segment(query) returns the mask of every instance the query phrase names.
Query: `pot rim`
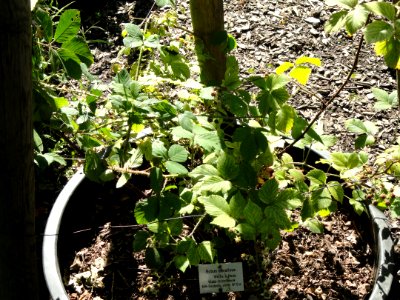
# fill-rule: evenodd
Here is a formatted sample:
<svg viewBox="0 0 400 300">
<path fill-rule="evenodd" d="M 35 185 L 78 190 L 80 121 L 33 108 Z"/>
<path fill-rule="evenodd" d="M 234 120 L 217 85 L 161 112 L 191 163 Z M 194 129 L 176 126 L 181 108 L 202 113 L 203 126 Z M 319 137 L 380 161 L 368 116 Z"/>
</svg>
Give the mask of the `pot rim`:
<svg viewBox="0 0 400 300">
<path fill-rule="evenodd" d="M 62 279 L 58 259 L 57 244 L 60 225 L 62 216 L 70 198 L 78 186 L 86 177 L 82 168 L 80 168 L 67 183 L 57 198 L 52 208 L 46 224 L 43 241 L 42 256 L 42 265 L 46 282 L 50 295 L 53 300 L 68 300 L 68 296 Z M 395 266 L 393 249 L 394 245 L 387 222 L 386 216 L 376 206 L 368 205 L 368 211 L 373 222 L 373 229 L 374 239 L 376 247 L 375 252 L 375 272 L 373 289 L 368 299 L 375 300 L 386 299 L 389 295 L 394 277 Z M 325 158 L 330 154 L 310 149 L 321 157 Z"/>
</svg>

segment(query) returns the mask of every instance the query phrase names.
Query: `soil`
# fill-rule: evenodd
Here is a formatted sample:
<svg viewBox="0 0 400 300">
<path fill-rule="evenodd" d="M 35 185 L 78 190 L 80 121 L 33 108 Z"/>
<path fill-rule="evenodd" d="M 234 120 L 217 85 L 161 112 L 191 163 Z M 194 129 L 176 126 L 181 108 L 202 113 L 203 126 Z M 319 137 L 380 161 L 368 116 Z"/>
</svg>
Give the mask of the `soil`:
<svg viewBox="0 0 400 300">
<path fill-rule="evenodd" d="M 80 242 L 81 248 L 65 250 L 65 278 L 71 299 L 141 299 L 365 299 L 370 291 L 374 260 L 371 245 L 371 233 L 357 221 L 345 210 L 341 210 L 324 220 L 325 233 L 318 235 L 303 229 L 283 234 L 283 240 L 278 250 L 263 256 L 263 269 L 257 269 L 254 264 L 254 245 L 242 242 L 234 247 L 244 266 L 244 275 L 246 282 L 246 292 L 199 295 L 197 268 L 192 268 L 183 275 L 171 269 L 157 275 L 146 267 L 142 253 L 132 253 L 132 238 L 139 227 L 135 225 L 132 211 L 136 202 L 142 195 L 129 188 L 114 193 L 107 189 L 94 189 L 95 195 L 89 193 L 85 201 L 91 203 L 92 215 L 86 217 L 88 224 L 76 226 L 74 233 L 68 232 L 67 236 L 73 240 L 89 239 L 90 243 Z M 309 120 L 321 109 L 323 100 L 329 98 L 342 83 L 352 65 L 360 35 L 350 37 L 342 33 L 331 36 L 324 33 L 323 25 L 333 10 L 319 0 L 234 0 L 224 1 L 226 29 L 237 39 L 238 47 L 233 53 L 239 60 L 243 77 L 252 74 L 269 74 L 283 61 L 292 61 L 303 55 L 322 58 L 323 67 L 315 70 L 310 82 L 306 89 L 293 85 L 291 89 L 293 95 L 292 104 Z M 368 150 L 373 155 L 395 141 L 398 136 L 400 110 L 376 112 L 370 88 L 374 86 L 390 92 L 396 89 L 392 71 L 386 67 L 381 58 L 375 56 L 371 47 L 363 44 L 356 72 L 350 82 L 319 120 L 319 125 L 328 134 L 335 136 L 338 141 L 332 150 L 353 151 L 355 136 L 345 130 L 344 121 L 350 118 L 375 121 L 380 130 L 376 138 L 376 144 Z M 82 18 L 87 30 L 87 39 L 100 39 L 108 42 L 91 44 L 95 59 L 91 71 L 105 81 L 109 81 L 113 75 L 111 65 L 121 59 L 116 56 L 122 45 L 121 32 L 121 23 L 133 22 L 139 25 L 150 12 L 159 13 L 149 0 L 125 2 L 116 1 L 98 2 L 98 6 L 85 7 L 85 1 L 80 0 L 75 5 L 82 9 Z M 191 28 L 187 0 L 180 0 L 179 5 L 179 20 L 183 28 Z M 390 223 L 392 232 L 397 239 L 400 235 L 400 221 L 391 219 Z M 173 34 L 180 35 L 189 34 L 177 29 Z M 76 207 L 77 211 L 84 211 L 83 207 Z M 103 29 L 90 28 L 93 24 Z M 255 286 L 262 286 L 262 290 L 256 290 Z M 87 199 L 95 199 L 96 204 Z"/>
</svg>

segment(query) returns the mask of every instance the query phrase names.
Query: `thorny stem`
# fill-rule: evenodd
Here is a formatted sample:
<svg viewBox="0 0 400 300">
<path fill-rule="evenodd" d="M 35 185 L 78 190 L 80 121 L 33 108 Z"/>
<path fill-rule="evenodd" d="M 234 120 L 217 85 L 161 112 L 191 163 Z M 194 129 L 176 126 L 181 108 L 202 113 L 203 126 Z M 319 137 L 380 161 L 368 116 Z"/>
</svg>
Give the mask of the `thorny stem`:
<svg viewBox="0 0 400 300">
<path fill-rule="evenodd" d="M 188 237 L 192 237 L 199 226 L 205 217 L 207 215 L 205 214 L 201 216 L 198 221 L 194 227 L 192 231 L 188 236 Z"/>
<path fill-rule="evenodd" d="M 143 44 L 140 48 L 139 57 L 138 56 L 136 71 L 135 76 L 135 80 L 137 81 L 139 77 L 140 67 L 143 53 L 144 49 L 144 47 Z M 154 1 L 152 6 L 144 21 L 144 28 L 143 32 L 145 33 L 147 30 L 148 25 L 150 18 L 150 16 L 152 12 L 155 5 L 155 1 Z"/>
<path fill-rule="evenodd" d="M 323 106 L 320 110 L 314 117 L 306 128 L 302 133 L 301 135 L 297 137 L 294 141 L 279 152 L 278 151 L 278 155 L 282 154 L 292 147 L 300 140 L 301 140 L 319 118 L 323 112 L 325 112 L 328 107 L 344 88 L 346 86 L 350 79 L 357 66 L 360 53 L 364 38 L 362 34 L 359 43 L 357 47 L 357 50 L 353 64 L 346 78 L 342 84 L 330 98 L 324 103 L 323 102 Z"/>
</svg>

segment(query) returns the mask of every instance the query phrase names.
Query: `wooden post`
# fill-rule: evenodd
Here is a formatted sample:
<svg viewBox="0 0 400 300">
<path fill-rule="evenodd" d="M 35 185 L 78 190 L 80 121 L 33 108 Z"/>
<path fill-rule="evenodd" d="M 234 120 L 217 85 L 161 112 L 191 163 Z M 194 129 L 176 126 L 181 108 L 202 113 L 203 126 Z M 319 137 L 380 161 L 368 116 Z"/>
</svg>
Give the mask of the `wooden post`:
<svg viewBox="0 0 400 300">
<path fill-rule="evenodd" d="M 38 286 L 36 262 L 34 215 L 34 181 L 33 148 L 32 101 L 32 45 L 30 0 L 0 0 L 0 164 L 1 168 L 0 179 L 0 299 L 14 300 L 29 299 L 38 300 Z"/>
<path fill-rule="evenodd" d="M 190 0 L 190 6 L 193 30 L 195 35 L 196 51 L 200 67 L 200 78 L 202 83 L 208 86 L 220 86 L 224 78 L 226 67 L 226 55 L 225 51 L 226 43 L 226 32 L 224 29 L 224 21 L 223 0 Z"/>
</svg>

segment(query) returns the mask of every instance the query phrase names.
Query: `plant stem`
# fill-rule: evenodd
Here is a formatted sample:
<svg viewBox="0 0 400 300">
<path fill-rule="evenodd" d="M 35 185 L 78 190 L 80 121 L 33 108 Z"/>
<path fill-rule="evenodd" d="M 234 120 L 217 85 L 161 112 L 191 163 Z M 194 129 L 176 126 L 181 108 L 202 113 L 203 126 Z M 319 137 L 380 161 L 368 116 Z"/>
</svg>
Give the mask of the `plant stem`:
<svg viewBox="0 0 400 300">
<path fill-rule="evenodd" d="M 192 237 L 195 232 L 205 217 L 207 215 L 205 214 L 201 216 L 198 221 L 194 227 L 192 231 L 188 236 L 188 237 Z"/>
<path fill-rule="evenodd" d="M 279 152 L 278 151 L 278 155 L 280 155 L 285 152 L 290 148 L 294 146 L 299 140 L 301 140 L 319 118 L 323 112 L 325 112 L 327 108 L 339 94 L 342 91 L 349 81 L 352 75 L 355 70 L 358 63 L 358 61 L 361 49 L 364 39 L 363 35 L 361 35 L 354 61 L 350 70 L 346 78 L 342 84 L 330 98 L 324 103 L 323 102 L 323 106 L 321 109 L 314 117 L 300 136 L 297 137 L 294 141 Z"/>
</svg>

